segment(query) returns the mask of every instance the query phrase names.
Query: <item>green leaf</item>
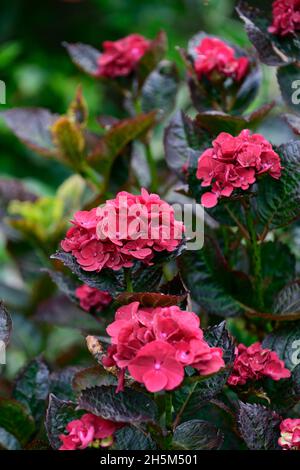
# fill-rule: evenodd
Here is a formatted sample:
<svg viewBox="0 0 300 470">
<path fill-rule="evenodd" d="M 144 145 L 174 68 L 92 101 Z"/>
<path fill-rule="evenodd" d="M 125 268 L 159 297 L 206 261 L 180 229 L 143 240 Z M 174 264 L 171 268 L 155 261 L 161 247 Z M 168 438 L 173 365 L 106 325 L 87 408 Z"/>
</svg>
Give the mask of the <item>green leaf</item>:
<svg viewBox="0 0 300 470">
<path fill-rule="evenodd" d="M 114 436 L 115 438 L 114 449 L 119 450 L 153 450 L 157 448 L 154 442 L 151 437 L 151 435 L 133 426 L 125 426 L 120 429 L 116 432 Z"/>
<path fill-rule="evenodd" d="M 167 257 L 170 256 L 170 253 L 166 254 L 163 252 L 157 256 L 153 259 L 154 265 L 152 266 L 145 266 L 145 264 L 137 262 L 135 266 L 131 270 L 131 276 L 132 280 L 133 290 L 137 292 L 142 292 L 146 291 L 148 292 L 157 291 L 160 282 L 162 277 L 162 263 L 168 261 Z M 159 259 L 159 255 L 163 256 Z M 125 288 L 122 290 L 126 290 Z"/>
<path fill-rule="evenodd" d="M 61 440 L 59 439 L 59 435 L 64 433 L 66 426 L 69 422 L 73 420 L 78 419 L 82 416 L 83 412 L 81 411 L 76 411 L 76 404 L 69 401 L 65 401 L 58 399 L 55 395 L 51 394 L 50 396 L 45 425 L 49 441 L 52 447 L 57 450 L 62 444 Z"/>
<path fill-rule="evenodd" d="M 177 173 L 179 177 L 183 178 L 184 173 L 183 170 L 183 166 L 187 163 L 191 152 L 195 151 L 198 158 L 201 153 L 201 149 L 204 150 L 205 146 L 209 147 L 210 143 L 210 136 L 192 120 L 182 112 L 178 111 L 170 121 L 169 126 L 165 129 L 164 138 L 164 145 L 166 160 L 168 167 Z M 200 182 L 198 180 L 198 186 L 200 186 Z"/>
<path fill-rule="evenodd" d="M 251 64 L 251 70 L 246 76 L 238 90 L 236 95 L 234 104 L 233 109 L 234 113 L 242 112 L 244 110 L 253 102 L 257 95 L 259 91 L 262 80 L 262 73 L 261 68 L 257 61 L 254 59 Z M 265 107 L 263 105 L 261 109 Z"/>
<path fill-rule="evenodd" d="M 225 364 L 225 368 L 210 377 L 200 377 L 202 379 L 191 384 L 187 383 L 174 392 L 174 405 L 177 415 L 179 415 L 178 421 L 190 419 L 196 416 L 201 407 L 222 391 L 230 374 L 234 359 L 234 343 L 226 328 L 226 324 L 224 320 L 218 325 L 208 328 L 205 332 L 204 338 L 211 347 L 219 347 L 223 349 L 223 357 Z M 192 378 L 198 378 L 195 374 Z"/>
<path fill-rule="evenodd" d="M 175 106 L 179 82 L 178 72 L 175 64 L 168 61 L 161 61 L 158 65 L 150 74 L 144 82 L 141 92 L 141 106 L 143 112 L 148 112 L 155 109 L 160 111 L 160 116 L 163 117 L 172 111 Z"/>
<path fill-rule="evenodd" d="M 254 199 L 253 203 L 254 207 L 257 212 L 260 222 L 266 225 L 269 229 L 281 227 L 290 223 L 300 217 L 300 141 L 292 141 L 275 149 L 280 155 L 283 168 L 281 177 L 278 181 L 268 176 L 261 177 L 257 185 L 257 195 Z"/>
<path fill-rule="evenodd" d="M 274 450 L 279 449 L 278 440 L 280 434 L 279 429 L 279 425 L 282 419 L 280 416 L 273 411 L 261 405 L 245 403 L 240 402 L 238 417 L 238 424 L 240 432 L 249 449 L 252 450 Z"/>
<path fill-rule="evenodd" d="M 300 281 L 295 281 L 288 284 L 279 292 L 278 296 L 274 299 L 273 310 L 274 314 L 282 316 L 285 318 L 291 316 L 296 320 L 295 315 L 300 316 Z"/>
<path fill-rule="evenodd" d="M 66 49 L 69 54 L 72 61 L 76 65 L 83 71 L 88 74 L 92 76 L 97 76 L 97 72 L 99 67 L 98 65 L 101 54 L 98 50 L 93 47 L 92 46 L 80 43 L 70 43 L 64 42 L 63 45 Z"/>
<path fill-rule="evenodd" d="M 62 400 L 75 400 L 75 394 L 72 386 L 74 378 L 81 368 L 78 366 L 69 366 L 57 371 L 51 373 L 49 378 L 50 380 L 50 392 L 58 398 Z"/>
<path fill-rule="evenodd" d="M 266 393 L 271 402 L 274 409 L 279 412 L 286 413 L 287 410 L 292 408 L 299 402 L 300 398 L 300 364 L 295 367 L 290 378 L 288 379 L 282 379 L 278 381 L 275 381 L 269 378 L 263 379 L 263 389 Z"/>
<path fill-rule="evenodd" d="M 156 414 L 156 407 L 155 402 L 143 393 L 127 388 L 122 392 L 116 393 L 116 388 L 113 386 L 101 386 L 83 390 L 79 399 L 79 408 L 85 410 L 103 418 L 112 420 L 116 422 L 133 423 L 146 422 L 150 422 L 154 421 Z"/>
<path fill-rule="evenodd" d="M 232 116 L 223 112 L 215 111 L 208 111 L 200 113 L 196 116 L 197 123 L 202 127 L 206 129 L 210 132 L 216 135 L 221 132 L 227 132 L 231 134 L 236 135 L 248 124 L 246 119 L 244 117 L 236 116 Z"/>
<path fill-rule="evenodd" d="M 172 447 L 175 449 L 192 450 L 216 450 L 221 447 L 223 440 L 223 436 L 220 430 L 219 430 L 211 423 L 205 421 L 194 419 L 195 420 L 188 421 L 178 426 L 175 430 L 173 437 Z"/>
<path fill-rule="evenodd" d="M 48 156 L 56 155 L 57 151 L 53 142 L 50 129 L 59 116 L 51 113 L 47 109 L 41 108 L 13 108 L 9 110 L 1 112 L 0 115 L 4 120 L 6 124 L 13 133 L 26 145 L 33 150 L 39 153 Z"/>
<path fill-rule="evenodd" d="M 80 392 L 86 389 L 93 388 L 97 386 L 102 386 L 117 385 L 117 377 L 109 373 L 100 365 L 96 365 L 79 371 L 74 375 L 72 383 L 73 388 L 76 392 Z"/>
<path fill-rule="evenodd" d="M 103 162 L 106 161 L 111 166 L 114 160 L 125 148 L 129 143 L 141 137 L 156 124 L 156 111 L 152 111 L 146 114 L 140 114 L 132 118 L 122 120 L 111 126 L 104 136 L 96 140 L 94 147 L 89 156 L 88 161 L 90 165 L 101 173 L 103 170 Z"/>
<path fill-rule="evenodd" d="M 49 370 L 46 364 L 40 357 L 32 360 L 17 377 L 13 393 L 13 398 L 24 405 L 35 419 L 36 423 L 40 421 L 44 414 L 46 406 L 46 402 L 49 391 Z"/>
<path fill-rule="evenodd" d="M 287 245 L 278 241 L 274 242 L 270 242 L 262 243 L 261 248 L 262 269 L 263 285 L 265 303 L 271 310 L 274 299 L 274 297 L 287 283 L 295 278 L 296 270 L 296 260 L 294 256 Z"/>
<path fill-rule="evenodd" d="M 233 135 L 237 135 L 245 128 L 255 128 L 266 116 L 274 106 L 274 103 L 269 103 L 257 109 L 249 115 L 243 116 L 234 116 L 218 111 L 208 111 L 200 113 L 196 116 L 196 121 L 198 125 L 209 132 L 213 135 L 217 135 L 222 132 L 227 132 Z"/>
<path fill-rule="evenodd" d="M 243 311 L 239 303 L 230 292 L 231 284 L 231 274 L 219 253 L 214 243 L 207 238 L 205 241 L 204 246 L 200 251 L 187 251 L 184 255 L 179 258 L 179 264 L 183 281 L 191 293 L 192 298 L 196 301 L 205 312 L 225 318 L 240 315 Z"/>
<path fill-rule="evenodd" d="M 10 316 L 3 303 L 4 302 L 0 302 L 0 341 L 1 341 L 6 345 L 8 344 L 10 339 L 12 328 L 12 321 Z"/>
<path fill-rule="evenodd" d="M 68 298 L 63 295 L 59 295 L 45 301 L 41 304 L 39 306 L 35 315 L 35 320 L 39 322 L 60 326 L 64 326 L 81 330 L 81 331 L 91 333 L 98 333 L 103 332 L 103 324 L 97 321 L 93 316 L 74 305 Z"/>
<path fill-rule="evenodd" d="M 14 400 L 0 398 L 0 427 L 11 434 L 20 442 L 22 446 L 27 442 L 32 435 L 35 429 L 34 419 L 27 411 L 25 407 L 20 403 Z"/>
<path fill-rule="evenodd" d="M 85 138 L 80 125 L 74 122 L 66 116 L 60 116 L 54 123 L 51 128 L 51 132 L 53 140 L 58 150 L 60 157 L 64 163 L 68 165 L 76 171 L 80 171 L 84 162 Z"/>
<path fill-rule="evenodd" d="M 78 286 L 79 286 L 74 279 L 70 277 L 59 271 L 55 271 L 50 269 L 44 269 L 44 271 L 48 273 L 51 279 L 56 285 L 60 291 L 68 297 L 71 301 L 75 302 L 79 299 L 76 298 L 75 291 Z"/>
<path fill-rule="evenodd" d="M 155 39 L 151 41 L 150 46 L 146 53 L 144 55 L 139 62 L 137 72 L 140 86 L 149 74 L 154 70 L 157 65 L 164 57 L 167 50 L 167 37 L 164 31 L 160 31 L 157 35 Z"/>
<path fill-rule="evenodd" d="M 299 89 L 300 82 L 299 78 L 300 74 L 300 67 L 295 64 L 291 64 L 286 66 L 278 68 L 277 73 L 277 77 L 282 97 L 287 106 L 295 111 L 299 113 L 300 109 L 300 104 L 293 102 L 293 98 L 296 92 L 297 96 L 297 102 L 299 99 L 299 94 L 296 89 Z M 299 84 L 295 89 L 294 83 Z"/>
<path fill-rule="evenodd" d="M 300 362 L 300 322 L 294 322 L 284 326 L 280 327 L 265 337 L 262 344 L 264 348 L 267 348 L 277 353 L 280 359 L 284 361 L 286 367 L 292 371 Z"/>
<path fill-rule="evenodd" d="M 300 116 L 288 113 L 287 113 L 283 115 L 283 116 L 287 123 L 296 135 L 300 135 Z"/>
<path fill-rule="evenodd" d="M 21 315 L 17 313 L 14 313 L 14 333 L 12 337 L 12 344 L 16 349 L 24 354 L 24 351 L 26 351 L 26 355 L 29 359 L 35 357 L 41 353 L 44 348 L 44 341 L 41 332 L 41 330 L 32 318 L 26 317 Z"/>
<path fill-rule="evenodd" d="M 87 123 L 88 117 L 88 109 L 87 104 L 84 98 L 81 85 L 79 85 L 76 90 L 76 92 L 75 96 L 73 100 L 69 106 L 67 113 L 68 116 L 72 122 L 76 123 L 82 127 L 85 127 Z"/>
<path fill-rule="evenodd" d="M 16 199 L 20 201 L 26 201 L 24 200 L 33 201 L 37 199 L 36 194 L 32 191 L 27 188 L 27 186 L 21 180 L 13 178 L 0 178 L 0 206 L 6 209 L 11 200 L 15 200 Z"/>
<path fill-rule="evenodd" d="M 21 446 L 18 440 L 10 433 L 1 427 L 0 428 L 0 450 L 4 449 L 5 450 L 21 450 Z"/>
<path fill-rule="evenodd" d="M 123 271 L 116 272 L 112 270 L 108 269 L 103 269 L 100 273 L 90 272 L 84 271 L 76 261 L 75 257 L 72 254 L 61 251 L 59 251 L 50 257 L 53 259 L 56 259 L 60 261 L 67 267 L 84 283 L 90 286 L 90 287 L 94 287 L 100 290 L 105 290 L 109 292 L 113 296 L 125 290 L 124 278 Z"/>
</svg>

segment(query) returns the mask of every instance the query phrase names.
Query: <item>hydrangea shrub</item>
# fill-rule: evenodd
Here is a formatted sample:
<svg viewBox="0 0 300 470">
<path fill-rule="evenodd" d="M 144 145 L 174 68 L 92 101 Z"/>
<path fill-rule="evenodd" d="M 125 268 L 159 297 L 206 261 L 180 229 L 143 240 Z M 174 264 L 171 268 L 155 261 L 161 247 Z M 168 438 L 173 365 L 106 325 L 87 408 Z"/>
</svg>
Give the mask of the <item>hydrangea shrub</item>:
<svg viewBox="0 0 300 470">
<path fill-rule="evenodd" d="M 260 10 L 249 2 L 239 2 L 237 9 L 253 47 L 245 49 L 199 31 L 177 55 L 185 70 L 181 77 L 176 64 L 166 59 L 167 37 L 160 31 L 153 40 L 134 33 L 114 41 L 106 40 L 100 49 L 81 43 L 63 44 L 73 63 L 110 91 L 108 97 L 119 102 L 120 116 L 98 116 L 99 132 L 88 130 L 88 109 L 81 86 L 62 117 L 42 108 L 14 108 L 1 113 L 8 127 L 28 148 L 69 168 L 73 175 L 50 197 L 40 198 L 17 183 L 15 187 L 0 184 L 7 226 L 35 248 L 43 260 L 43 281 L 50 287 L 37 306 L 32 299 L 34 318 L 40 323 L 76 327 L 85 335 L 89 361 L 53 371 L 43 357 L 33 358 L 19 374 L 11 390 L 0 401 L 0 447 L 12 449 L 98 450 L 106 448 L 122 450 L 173 449 L 300 450 L 300 307 L 299 255 L 295 251 L 295 236 L 300 217 L 300 145 L 298 139 L 274 145 L 264 134 L 264 122 L 272 116 L 286 119 L 296 135 L 300 135 L 300 120 L 288 89 L 299 70 L 300 1 L 294 0 L 265 1 Z M 204 215 L 204 247 L 188 250 L 189 234 L 185 222 L 178 219 L 171 203 L 187 201 L 202 204 Z M 275 66 L 284 106 L 269 102 L 258 108 L 252 106 L 261 85 L 261 62 Z M 12 326 L 11 316 L 2 302 L 0 308 L 0 340 L 6 347 L 10 341 Z M 157 129 L 163 130 L 164 162 L 156 161 L 151 139 Z M 187 110 L 176 109 L 177 92 L 185 87 L 189 95 Z"/>
</svg>

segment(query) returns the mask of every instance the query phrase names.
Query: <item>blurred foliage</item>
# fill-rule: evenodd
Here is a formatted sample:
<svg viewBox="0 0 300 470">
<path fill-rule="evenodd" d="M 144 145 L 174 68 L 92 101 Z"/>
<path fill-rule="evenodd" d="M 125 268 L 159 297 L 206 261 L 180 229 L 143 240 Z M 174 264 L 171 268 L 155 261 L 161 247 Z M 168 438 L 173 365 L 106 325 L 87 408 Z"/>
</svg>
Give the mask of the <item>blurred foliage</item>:
<svg viewBox="0 0 300 470">
<path fill-rule="evenodd" d="M 97 126 L 94 119 L 96 114 L 115 114 L 117 110 L 107 109 L 105 101 L 105 91 L 91 78 L 80 72 L 71 62 L 62 44 L 63 41 L 88 43 L 100 49 L 103 40 L 110 39 L 114 40 L 133 32 L 137 32 L 152 39 L 160 29 L 165 29 L 170 43 L 167 58 L 176 61 L 182 73 L 183 65 L 175 46 L 184 47 L 191 35 L 202 29 L 218 34 L 222 26 L 222 35 L 241 45 L 249 44 L 241 23 L 236 18 L 233 0 L 167 0 L 163 2 L 159 0 L 80 0 L 46 0 L 42 2 L 35 0 L 2 0 L 0 20 L 0 77 L 6 84 L 6 99 L 7 107 L 22 106 L 36 106 L 49 108 L 52 112 L 63 113 L 74 96 L 77 85 L 81 82 L 89 108 L 91 125 Z M 46 185 L 42 190 L 53 191 L 65 178 L 69 171 L 54 163 L 41 160 L 19 143 L 0 122 L 1 146 L 0 173 L 37 181 Z"/>
</svg>

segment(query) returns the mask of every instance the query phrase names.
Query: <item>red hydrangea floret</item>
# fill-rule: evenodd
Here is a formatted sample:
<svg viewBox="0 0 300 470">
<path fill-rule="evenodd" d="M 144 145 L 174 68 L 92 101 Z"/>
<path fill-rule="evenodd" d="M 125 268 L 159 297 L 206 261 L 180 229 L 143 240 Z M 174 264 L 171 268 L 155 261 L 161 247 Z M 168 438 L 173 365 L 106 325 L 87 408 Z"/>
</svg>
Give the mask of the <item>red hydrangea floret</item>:
<svg viewBox="0 0 300 470">
<path fill-rule="evenodd" d="M 279 445 L 285 450 L 300 450 L 300 419 L 291 419 L 289 418 L 282 421 L 280 425 L 281 435 L 278 441 Z"/>
<path fill-rule="evenodd" d="M 284 37 L 295 32 L 300 30 L 300 0 L 275 0 L 272 5 L 272 15 L 273 19 L 272 24 L 268 29 L 270 33 L 278 35 Z"/>
<path fill-rule="evenodd" d="M 95 312 L 101 312 L 105 307 L 111 303 L 112 299 L 111 295 L 106 291 L 101 291 L 97 289 L 84 284 L 76 289 L 75 294 L 80 303 L 82 309 L 88 312 L 92 311 Z"/>
<path fill-rule="evenodd" d="M 139 34 L 133 34 L 116 41 L 105 41 L 103 44 L 103 52 L 100 57 L 98 63 L 99 67 L 97 75 L 102 77 L 113 78 L 123 76 L 127 76 L 132 72 L 133 72 L 140 60 L 149 48 L 151 42 Z"/>
<path fill-rule="evenodd" d="M 268 377 L 276 381 L 282 379 L 291 377 L 291 372 L 287 369 L 286 369 L 283 361 L 279 359 L 277 353 L 267 349 L 263 349 L 260 343 L 257 342 L 248 347 L 240 343 L 236 349 L 236 355 L 232 372 L 228 380 L 228 384 L 234 386 L 239 385 L 243 385 L 250 380 L 259 380 L 264 377 Z"/>
<path fill-rule="evenodd" d="M 213 75 L 224 77 L 224 78 L 229 77 L 238 82 L 244 78 L 249 68 L 249 59 L 246 57 L 235 58 L 235 50 L 224 42 L 217 38 L 205 37 L 196 48 L 197 57 L 194 63 L 195 71 L 200 79 L 203 75 L 210 79 Z"/>
<path fill-rule="evenodd" d="M 280 178 L 282 169 L 279 155 L 273 149 L 271 144 L 260 134 L 251 134 L 250 130 L 244 129 L 236 138 L 228 133 L 222 132 L 212 143 L 213 147 L 206 150 L 199 158 L 197 171 L 196 175 L 199 180 L 202 180 L 201 186 L 206 187 L 211 186 L 211 191 L 207 192 L 202 195 L 201 202 L 205 207 L 213 207 L 217 204 L 220 197 L 230 197 L 232 193 L 235 189 L 247 190 L 256 180 L 259 175 L 267 173 L 272 177 L 276 179 Z"/>
<path fill-rule="evenodd" d="M 182 222 L 176 221 L 173 208 L 156 194 L 150 194 L 143 188 L 140 195 L 134 195 L 127 192 L 119 192 L 115 199 L 106 201 L 104 206 L 87 211 L 80 211 L 75 214 L 72 221 L 73 227 L 67 232 L 66 237 L 61 243 L 62 249 L 67 252 L 71 252 L 83 270 L 100 272 L 103 268 L 109 268 L 115 270 L 132 267 L 135 261 L 139 260 L 149 266 L 156 252 L 172 252 L 179 246 L 182 241 L 184 229 Z"/>
<path fill-rule="evenodd" d="M 62 444 L 59 450 L 81 450 L 90 447 L 110 447 L 113 443 L 113 435 L 116 430 L 120 428 L 120 424 L 116 423 L 88 413 L 83 415 L 80 419 L 74 420 L 68 423 L 66 427 L 66 434 L 61 434 L 59 437 L 62 442 Z"/>
<path fill-rule="evenodd" d="M 192 366 L 202 375 L 208 375 L 218 372 L 224 365 L 222 348 L 210 347 L 203 337 L 203 332 L 200 327 L 200 321 L 195 313 L 181 310 L 178 306 L 150 308 L 144 308 L 136 301 L 119 308 L 116 313 L 114 322 L 108 326 L 107 331 L 111 338 L 112 345 L 108 349 L 107 356 L 102 360 L 105 367 L 117 366 L 123 372 L 127 369 L 132 377 L 137 381 L 144 384 L 148 391 L 153 392 L 164 390 L 171 390 L 180 385 L 184 377 L 184 366 Z"/>
</svg>

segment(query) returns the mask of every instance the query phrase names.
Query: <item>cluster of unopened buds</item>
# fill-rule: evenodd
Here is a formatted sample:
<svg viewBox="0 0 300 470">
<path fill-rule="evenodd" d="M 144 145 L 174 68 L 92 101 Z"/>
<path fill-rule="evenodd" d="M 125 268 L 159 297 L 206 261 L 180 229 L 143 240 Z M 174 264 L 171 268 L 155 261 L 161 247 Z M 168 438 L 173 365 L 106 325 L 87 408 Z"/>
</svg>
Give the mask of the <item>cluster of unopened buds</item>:
<svg viewBox="0 0 300 470">
<path fill-rule="evenodd" d="M 205 376 L 218 372 L 224 365 L 222 348 L 210 347 L 204 339 L 198 316 L 192 312 L 181 310 L 178 306 L 149 308 L 142 307 L 138 302 L 133 302 L 118 309 L 115 316 L 115 321 L 108 326 L 107 331 L 111 339 L 112 344 L 108 349 L 107 356 L 102 360 L 105 367 L 117 366 L 120 370 L 119 390 L 122 389 L 122 379 L 127 368 L 132 377 L 137 381 L 144 384 L 147 390 L 151 392 L 157 392 L 163 390 L 172 390 L 181 384 L 184 378 L 184 366 L 190 366 L 197 370 L 199 374 Z"/>
<path fill-rule="evenodd" d="M 67 252 L 71 252 L 83 270 L 100 272 L 104 268 L 109 268 L 115 270 L 132 267 L 135 261 L 139 260 L 148 265 L 152 264 L 155 253 L 174 251 L 182 241 L 184 229 L 183 223 L 176 220 L 173 208 L 156 194 L 150 194 L 143 188 L 141 194 L 137 195 L 125 192 L 118 193 L 115 199 L 109 200 L 101 207 L 95 208 L 89 211 L 80 211 L 75 214 L 72 221 L 73 227 L 67 232 L 66 237 L 61 243 L 62 249 Z"/>
<path fill-rule="evenodd" d="M 196 175 L 198 179 L 202 181 L 201 186 L 206 187 L 210 186 L 211 190 L 202 195 L 201 202 L 203 206 L 209 208 L 213 207 L 217 204 L 220 197 L 230 197 L 235 189 L 246 190 L 255 182 L 258 176 L 267 173 L 272 177 L 276 179 L 280 178 L 282 169 L 279 155 L 273 149 L 271 144 L 260 134 L 251 134 L 250 130 L 244 129 L 236 138 L 228 133 L 223 132 L 212 142 L 212 148 L 205 150 L 199 158 L 197 171 Z"/>
<path fill-rule="evenodd" d="M 138 34 L 132 34 L 116 41 L 105 41 L 103 44 L 103 53 L 100 55 L 98 63 L 98 70 L 97 75 L 101 77 L 112 78 L 127 76 L 133 72 L 141 59 L 149 48 L 151 41 Z"/>
<path fill-rule="evenodd" d="M 276 381 L 290 377 L 291 373 L 285 366 L 283 361 L 279 359 L 277 353 L 268 349 L 263 349 L 260 343 L 257 342 L 248 347 L 240 343 L 236 349 L 236 355 L 233 368 L 230 376 L 228 380 L 228 384 L 233 386 L 240 385 L 244 385 L 246 382 L 259 380 L 264 377 L 268 377 Z"/>
<path fill-rule="evenodd" d="M 101 291 L 97 289 L 84 284 L 75 290 L 75 294 L 79 302 L 82 309 L 88 312 L 100 312 L 107 306 L 111 303 L 112 299 L 111 295 L 106 291 Z"/>
</svg>

